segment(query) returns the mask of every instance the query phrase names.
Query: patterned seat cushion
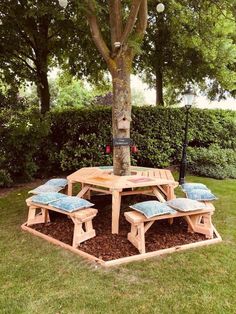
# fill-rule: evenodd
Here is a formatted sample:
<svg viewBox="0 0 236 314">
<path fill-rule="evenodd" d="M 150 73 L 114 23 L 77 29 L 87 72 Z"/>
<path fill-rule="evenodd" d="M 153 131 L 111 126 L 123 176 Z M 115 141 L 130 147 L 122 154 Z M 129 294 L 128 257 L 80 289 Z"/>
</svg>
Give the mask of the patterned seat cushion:
<svg viewBox="0 0 236 314">
<path fill-rule="evenodd" d="M 209 190 L 206 185 L 205 185 L 201 183 L 185 183 L 181 185 L 182 190 L 186 192 L 187 191 L 195 190 L 196 189 Z"/>
<path fill-rule="evenodd" d="M 35 203 L 43 204 L 47 205 L 62 198 L 67 197 L 65 194 L 54 192 L 51 192 L 47 193 L 43 193 L 35 195 L 31 198 L 31 201 Z"/>
<path fill-rule="evenodd" d="M 48 185 L 44 185 L 46 184 L 42 185 L 41 185 L 34 189 L 28 192 L 28 193 L 37 194 L 52 192 L 58 192 L 64 188 L 60 186 Z"/>
<path fill-rule="evenodd" d="M 187 198 L 194 200 L 203 201 L 212 201 L 217 199 L 217 197 L 209 190 L 193 189 L 195 190 L 186 191 Z"/>
<path fill-rule="evenodd" d="M 95 204 L 91 203 L 88 201 L 75 196 L 66 196 L 66 197 L 50 203 L 50 205 L 58 209 L 68 212 L 73 212 L 84 208 L 88 208 L 94 205 Z"/>
<path fill-rule="evenodd" d="M 44 185 L 49 185 L 63 187 L 63 188 L 68 184 L 68 180 L 63 178 L 53 178 L 55 179 L 51 179 L 47 181 Z"/>
<path fill-rule="evenodd" d="M 184 198 L 177 198 L 166 202 L 168 206 L 169 206 L 174 209 L 182 212 L 186 212 L 205 209 L 208 207 L 203 203 L 199 202 L 195 200 Z"/>
<path fill-rule="evenodd" d="M 150 201 L 148 201 L 137 203 L 129 207 L 143 214 L 148 218 L 151 218 L 155 216 L 167 214 L 173 214 L 177 212 L 174 210 L 165 203 L 162 203 L 158 201 L 154 200 Z"/>
</svg>

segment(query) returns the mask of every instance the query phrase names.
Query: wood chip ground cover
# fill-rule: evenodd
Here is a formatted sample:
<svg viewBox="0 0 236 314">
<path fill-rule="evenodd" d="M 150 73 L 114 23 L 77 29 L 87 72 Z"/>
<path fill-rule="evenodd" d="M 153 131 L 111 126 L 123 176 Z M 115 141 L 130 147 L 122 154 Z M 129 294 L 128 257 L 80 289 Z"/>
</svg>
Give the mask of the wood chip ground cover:
<svg viewBox="0 0 236 314">
<path fill-rule="evenodd" d="M 138 250 L 127 240 L 127 233 L 130 232 L 130 224 L 125 220 L 124 211 L 130 210 L 127 204 L 131 205 L 135 202 L 142 200 L 146 200 L 147 196 L 129 197 L 124 197 L 123 200 L 120 221 L 120 230 L 119 235 L 111 234 L 111 200 L 109 196 L 94 196 L 91 201 L 96 204 L 95 207 L 99 209 L 99 211 L 93 222 L 96 233 L 96 237 L 86 241 L 80 245 L 79 249 L 106 261 L 139 254 Z M 146 252 L 150 252 L 158 250 L 195 242 L 205 240 L 205 236 L 197 233 L 192 234 L 187 232 L 187 224 L 183 218 L 176 218 L 171 226 L 166 220 L 155 222 L 153 226 L 146 232 Z M 73 227 L 73 222 L 64 215 L 50 212 L 51 223 L 41 224 L 31 226 L 33 229 L 50 236 L 67 244 L 72 245 Z"/>
</svg>

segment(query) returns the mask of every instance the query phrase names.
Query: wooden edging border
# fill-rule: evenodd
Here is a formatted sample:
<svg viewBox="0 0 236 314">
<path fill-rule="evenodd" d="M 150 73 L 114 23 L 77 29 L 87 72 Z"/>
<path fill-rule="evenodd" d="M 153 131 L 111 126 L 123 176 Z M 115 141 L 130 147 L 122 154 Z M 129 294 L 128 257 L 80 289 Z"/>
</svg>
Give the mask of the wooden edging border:
<svg viewBox="0 0 236 314">
<path fill-rule="evenodd" d="M 223 241 L 220 235 L 214 227 L 213 228 L 214 232 L 216 236 L 214 239 L 210 239 L 197 242 L 193 243 L 186 244 L 165 249 L 155 251 L 121 258 L 109 261 L 105 261 L 87 253 L 81 250 L 75 248 L 50 236 L 44 234 L 29 227 L 25 223 L 21 225 L 22 230 L 26 231 L 32 234 L 42 238 L 53 244 L 54 244 L 70 251 L 98 265 L 98 264 L 104 267 L 109 267 L 116 266 L 127 263 L 135 261 L 146 260 L 146 259 L 155 257 L 189 249 L 217 243 Z"/>
</svg>

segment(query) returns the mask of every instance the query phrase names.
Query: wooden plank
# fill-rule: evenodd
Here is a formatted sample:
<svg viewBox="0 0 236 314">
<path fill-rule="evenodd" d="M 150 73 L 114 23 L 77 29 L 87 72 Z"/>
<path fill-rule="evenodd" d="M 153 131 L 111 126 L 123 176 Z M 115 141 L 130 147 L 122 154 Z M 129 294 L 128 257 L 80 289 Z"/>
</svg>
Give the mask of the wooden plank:
<svg viewBox="0 0 236 314">
<path fill-rule="evenodd" d="M 138 249 L 140 252 L 141 253 L 145 253 L 145 236 L 144 223 L 140 223 L 137 228 L 138 228 L 138 236 L 137 234 L 138 240 Z"/>
<path fill-rule="evenodd" d="M 209 213 L 213 211 L 211 209 L 207 209 L 205 210 L 199 210 L 188 212 L 177 212 L 174 214 L 168 214 L 157 216 L 151 217 L 153 218 L 147 218 L 142 214 L 138 212 L 134 211 L 125 212 L 124 214 L 128 221 L 131 223 L 147 222 L 152 221 L 167 219 L 179 217 L 182 217 L 189 216 L 198 214 Z"/>
<path fill-rule="evenodd" d="M 112 194 L 112 192 L 110 190 L 97 188 L 95 187 L 91 187 L 90 185 L 90 190 L 92 191 L 99 192 L 107 194 Z"/>
<path fill-rule="evenodd" d="M 68 181 L 67 195 L 70 196 L 72 196 L 73 192 L 73 185 L 72 181 Z"/>
<path fill-rule="evenodd" d="M 174 189 L 177 185 L 170 171 L 168 170 L 152 168 L 147 168 L 145 167 L 141 169 L 143 171 L 137 171 L 138 167 L 131 167 L 131 171 L 136 171 L 136 175 L 126 176 L 117 176 L 113 175 L 110 171 L 105 171 L 97 167 L 86 167 L 88 168 L 83 168 L 75 172 L 67 177 L 70 183 L 68 194 L 72 195 L 72 184 L 78 182 L 85 186 L 88 185 L 90 186 L 90 191 L 100 192 L 104 194 L 112 194 L 114 190 L 119 190 L 122 192 L 120 195 L 148 194 L 151 192 L 151 188 L 154 187 L 155 194 L 160 201 L 166 201 L 162 194 L 169 200 L 172 196 Z M 115 208 L 112 213 L 112 216 L 115 215 L 117 216 L 119 211 Z M 144 188 L 145 192 L 140 192 L 134 188 Z M 83 187 L 79 195 L 80 197 L 84 195 Z M 134 191 L 121 191 L 128 188 Z M 114 222 L 117 218 L 112 218 L 114 226 Z M 164 187 L 166 186 L 171 186 L 170 189 Z M 117 204 L 115 200 L 113 200 L 113 204 Z M 161 192 L 156 188 L 160 187 Z"/>
<path fill-rule="evenodd" d="M 144 228 L 145 234 L 153 224 L 155 221 L 151 221 L 147 223 L 146 223 Z M 131 225 L 131 229 L 132 227 L 134 225 Z"/>
<path fill-rule="evenodd" d="M 222 241 L 221 237 L 216 236 L 218 237 L 211 239 L 183 245 L 173 247 L 165 249 L 155 251 L 142 254 L 135 255 L 118 259 L 104 262 L 104 266 L 107 267 L 112 267 L 121 265 L 126 263 L 144 260 L 151 258 L 157 257 L 168 254 L 189 249 L 191 249 L 207 245 L 215 244 L 220 242 Z M 217 235 L 216 231 L 215 234 Z"/>
<path fill-rule="evenodd" d="M 122 191 L 121 194 L 123 196 L 128 195 L 132 195 L 145 194 L 145 195 L 152 192 L 154 190 L 150 189 L 146 189 L 144 190 L 140 190 L 126 191 Z"/>
<path fill-rule="evenodd" d="M 68 216 L 77 218 L 81 218 L 81 220 L 83 220 L 90 216 L 98 214 L 97 213 L 97 209 L 93 208 L 89 208 L 81 209 L 77 211 L 72 212 L 72 213 L 61 210 L 49 205 L 41 204 L 37 203 L 33 203 L 31 200 L 31 198 L 29 198 L 26 200 L 27 206 L 31 207 L 32 206 L 38 208 L 43 208 L 49 210 L 55 211 Z"/>
<path fill-rule="evenodd" d="M 90 188 L 89 186 L 84 186 L 81 191 L 77 194 L 77 198 L 78 197 L 82 198 L 88 191 Z"/>
<path fill-rule="evenodd" d="M 114 260 L 110 261 L 105 261 L 87 253 L 62 242 L 51 237 L 41 233 L 31 228 L 26 226 L 26 223 L 21 225 L 22 230 L 26 231 L 32 234 L 42 238 L 53 244 L 61 247 L 74 253 L 95 263 L 95 265 L 100 265 L 106 268 L 117 266 L 127 263 L 136 261 L 145 260 L 149 258 L 152 258 L 168 254 L 179 251 L 200 247 L 205 245 L 209 245 L 218 243 L 222 241 L 222 239 L 215 227 L 213 225 L 214 232 L 217 238 L 197 242 L 174 247 L 155 251 L 142 254 L 135 255 Z"/>
<path fill-rule="evenodd" d="M 112 234 L 118 234 L 119 232 L 119 221 L 120 211 L 121 199 L 121 195 L 119 190 L 113 190 L 112 193 Z"/>
<path fill-rule="evenodd" d="M 165 199 L 159 191 L 157 187 L 153 187 L 152 190 L 153 188 L 153 192 L 156 197 L 157 197 L 160 202 L 165 202 L 166 200 Z"/>
<path fill-rule="evenodd" d="M 105 266 L 105 262 L 102 260 L 98 258 L 83 251 L 72 247 L 72 246 L 53 238 L 50 236 L 44 234 L 31 228 L 26 226 L 26 224 L 22 224 L 21 226 L 22 230 L 26 231 L 34 235 L 44 239 L 53 244 L 59 246 L 76 254 L 91 261 L 99 264 Z"/>
</svg>

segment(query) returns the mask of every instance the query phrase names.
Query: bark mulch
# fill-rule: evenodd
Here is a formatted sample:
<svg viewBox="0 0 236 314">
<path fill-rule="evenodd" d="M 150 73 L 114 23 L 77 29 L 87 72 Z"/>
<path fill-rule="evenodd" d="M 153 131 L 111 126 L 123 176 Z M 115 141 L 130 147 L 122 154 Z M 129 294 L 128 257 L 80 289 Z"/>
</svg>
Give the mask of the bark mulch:
<svg viewBox="0 0 236 314">
<path fill-rule="evenodd" d="M 99 209 L 97 216 L 93 220 L 93 224 L 96 231 L 96 237 L 86 241 L 80 245 L 79 249 L 106 261 L 139 254 L 139 252 L 127 239 L 127 233 L 130 232 L 130 225 L 126 220 L 123 214 L 125 211 L 132 210 L 127 206 L 137 202 L 147 200 L 147 197 L 141 196 L 123 197 L 122 202 L 122 206 L 120 220 L 120 231 L 118 235 L 111 234 L 111 200 L 110 196 L 94 196 L 91 201 L 95 204 L 95 208 Z M 175 218 L 173 224 L 170 226 L 167 220 L 159 221 L 155 222 L 151 228 L 146 232 L 146 252 L 150 252 L 158 250 L 205 240 L 205 236 L 197 233 L 192 234 L 187 232 L 187 224 L 183 218 Z M 51 222 L 46 224 L 37 224 L 30 227 L 42 233 L 50 236 L 72 246 L 73 228 L 73 222 L 64 215 L 53 212 L 50 213 Z"/>
</svg>

